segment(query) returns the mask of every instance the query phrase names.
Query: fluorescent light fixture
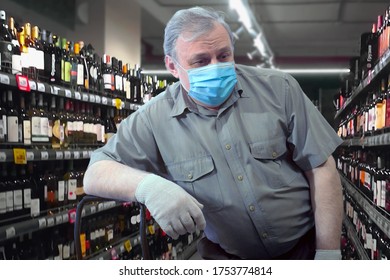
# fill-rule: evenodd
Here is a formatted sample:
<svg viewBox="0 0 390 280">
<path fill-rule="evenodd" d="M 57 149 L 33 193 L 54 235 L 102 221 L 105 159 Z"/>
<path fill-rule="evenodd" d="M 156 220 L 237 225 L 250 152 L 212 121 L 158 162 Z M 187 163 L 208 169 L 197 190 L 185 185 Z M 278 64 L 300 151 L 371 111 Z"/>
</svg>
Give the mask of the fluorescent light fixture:
<svg viewBox="0 0 390 280">
<path fill-rule="evenodd" d="M 255 38 L 253 42 L 254 46 L 259 50 L 260 54 L 264 57 L 268 57 L 267 51 L 263 42 L 261 38 L 262 36 L 262 35 L 260 32 Z"/>
<path fill-rule="evenodd" d="M 317 68 L 319 69 L 280 69 L 278 70 L 292 74 L 338 74 L 349 73 L 350 71 L 350 69 L 342 68 L 324 69 Z"/>
<path fill-rule="evenodd" d="M 242 22 L 248 31 L 252 29 L 252 23 L 247 8 L 246 8 L 241 0 L 229 0 L 230 8 L 236 10 L 237 13 L 239 17 L 239 21 Z"/>
<path fill-rule="evenodd" d="M 328 68 L 320 69 L 322 68 L 310 69 L 295 69 L 291 68 L 289 69 L 285 68 L 287 69 L 278 69 L 278 70 L 292 74 L 348 74 L 350 71 L 350 69 L 344 68 Z M 160 69 L 152 69 L 148 70 L 142 70 L 141 74 L 146 75 L 171 75 L 171 74 L 168 70 Z"/>
</svg>

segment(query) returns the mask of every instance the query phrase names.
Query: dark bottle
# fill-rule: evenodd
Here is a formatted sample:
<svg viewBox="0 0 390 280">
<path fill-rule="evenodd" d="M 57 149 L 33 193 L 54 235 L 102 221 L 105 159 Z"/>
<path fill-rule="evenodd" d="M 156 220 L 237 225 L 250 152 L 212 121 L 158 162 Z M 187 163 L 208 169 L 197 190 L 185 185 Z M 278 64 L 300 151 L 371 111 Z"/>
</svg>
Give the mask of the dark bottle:
<svg viewBox="0 0 390 280">
<path fill-rule="evenodd" d="M 55 122 L 58 118 L 57 114 L 56 101 L 56 97 L 54 96 L 52 96 L 51 100 L 50 107 L 47 111 L 48 119 L 48 132 L 49 142 L 52 143 L 53 143 L 53 131 Z"/>
<path fill-rule="evenodd" d="M 9 17 L 9 30 L 11 35 L 13 47 L 12 56 L 12 74 L 22 73 L 22 66 L 21 55 L 20 44 L 18 40 L 17 34 L 17 30 L 15 26 L 15 21 L 13 17 Z"/>
<path fill-rule="evenodd" d="M 0 143 L 5 143 L 7 140 L 7 114 L 6 105 L 4 101 L 6 94 L 3 90 L 1 93 L 0 91 Z"/>
<path fill-rule="evenodd" d="M 40 122 L 41 142 L 44 143 L 48 143 L 49 141 L 49 121 L 48 114 L 44 106 L 43 99 L 43 94 L 40 93 L 38 99 L 38 110 L 40 117 Z"/>
<path fill-rule="evenodd" d="M 38 63 L 36 57 L 36 48 L 32 37 L 32 33 L 31 24 L 29 23 L 25 23 L 23 31 L 24 37 L 25 46 L 27 49 L 27 56 L 26 54 L 24 58 L 22 58 L 22 72 L 27 75 L 30 79 L 35 80 L 37 79 L 37 69 Z"/>
<path fill-rule="evenodd" d="M 52 136 L 51 142 L 53 150 L 54 149 L 59 149 L 64 147 L 65 135 L 66 116 L 64 110 L 64 98 L 60 96 L 59 103 L 58 113 L 55 114 L 53 123 Z M 54 109 L 52 106 L 52 113 L 56 113 L 56 108 L 54 104 Z"/>
<path fill-rule="evenodd" d="M 106 95 L 111 96 L 112 96 L 113 92 L 115 88 L 114 83 L 114 76 L 112 66 L 112 61 L 110 56 L 105 54 L 103 55 L 102 68 L 102 73 L 104 84 L 104 91 Z"/>
<path fill-rule="evenodd" d="M 84 71 L 85 73 L 84 66 L 84 59 L 81 57 L 80 52 L 80 43 L 76 42 L 74 45 L 74 53 L 77 63 L 77 71 L 76 82 L 77 90 L 79 91 L 83 91 L 85 90 L 84 83 L 85 83 L 84 78 L 85 78 Z M 73 68 L 73 63 L 72 65 L 72 70 Z"/>
<path fill-rule="evenodd" d="M 67 195 L 66 193 L 68 203 L 71 204 L 77 202 L 77 174 L 74 169 L 73 166 L 73 162 L 74 161 L 70 160 L 68 162 L 68 166 L 67 171 L 64 175 L 64 179 L 67 191 Z"/>
<path fill-rule="evenodd" d="M 55 48 L 53 42 L 53 35 L 50 31 L 42 30 L 41 35 L 41 41 L 43 46 L 44 54 L 44 75 L 45 79 L 44 80 L 49 82 L 51 83 L 55 83 L 56 81 L 56 59 Z"/>
<path fill-rule="evenodd" d="M 8 175 L 7 171 L 7 167 L 8 168 L 6 163 L 1 163 L 0 166 L 0 221 L 5 219 L 6 217 L 7 219 L 7 186 L 6 184 Z"/>
<path fill-rule="evenodd" d="M 12 65 L 12 49 L 13 51 L 12 37 L 10 33 L 7 25 L 7 21 L 6 14 L 4 10 L 0 10 L 0 52 L 1 56 L 0 67 L 0 71 L 4 72 L 11 73 Z"/>
<path fill-rule="evenodd" d="M 67 148 L 73 145 L 74 143 L 75 131 L 75 127 L 74 123 L 75 121 L 75 117 L 73 113 L 73 104 L 71 100 L 67 100 L 65 104 L 66 118 L 65 132 L 65 136 L 64 147 Z"/>
<path fill-rule="evenodd" d="M 373 24 L 373 27 L 371 32 L 367 32 L 362 34 L 361 37 L 361 47 L 360 52 L 362 71 L 362 78 L 365 78 L 367 76 L 368 72 L 372 70 L 375 65 L 378 55 L 378 44 L 377 39 L 378 41 L 377 34 L 377 28 L 376 24 Z"/>
<path fill-rule="evenodd" d="M 19 141 L 19 114 L 15 108 L 15 104 L 13 102 L 13 95 L 11 90 L 8 90 L 7 93 L 8 98 L 8 102 L 7 119 L 7 132 L 8 142 L 11 143 L 18 143 Z"/>
<path fill-rule="evenodd" d="M 46 170 L 44 178 L 46 182 L 46 209 L 53 209 L 57 207 L 58 207 L 58 181 L 53 171 L 48 172 Z"/>
<path fill-rule="evenodd" d="M 37 79 L 40 80 L 44 80 L 44 53 L 44 48 L 39 37 L 39 30 L 38 26 L 34 26 L 32 29 L 32 35 L 31 33 L 33 43 L 35 47 L 35 57 L 34 57 L 36 65 L 37 73 Z"/>
<path fill-rule="evenodd" d="M 25 107 L 25 99 L 24 95 L 20 95 L 20 100 L 19 121 L 19 142 L 23 143 L 25 145 L 31 145 L 31 120 Z"/>
<path fill-rule="evenodd" d="M 68 85 L 70 84 L 71 76 L 71 63 L 70 58 L 69 45 L 66 39 L 67 38 L 61 38 L 61 47 L 62 51 L 61 62 L 61 80 L 63 84 Z"/>
<path fill-rule="evenodd" d="M 113 112 L 114 108 L 107 108 L 107 112 L 105 122 L 105 137 L 104 142 L 107 143 L 110 138 L 116 133 L 116 129 L 115 124 L 113 120 L 114 115 Z"/>
<path fill-rule="evenodd" d="M 54 83 L 59 84 L 61 84 L 63 72 L 62 74 L 62 57 L 63 53 L 62 46 L 62 42 L 61 38 L 56 35 L 53 35 L 54 52 L 55 64 L 54 69 L 55 67 L 54 73 L 55 71 L 55 76 Z"/>
</svg>

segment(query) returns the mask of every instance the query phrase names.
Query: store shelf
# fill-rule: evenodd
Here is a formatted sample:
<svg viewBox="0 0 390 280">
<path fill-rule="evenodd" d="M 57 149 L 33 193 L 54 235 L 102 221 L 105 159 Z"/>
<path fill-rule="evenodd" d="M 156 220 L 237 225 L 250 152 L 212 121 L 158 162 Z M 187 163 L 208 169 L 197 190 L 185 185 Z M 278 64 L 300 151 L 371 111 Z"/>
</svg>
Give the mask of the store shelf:
<svg viewBox="0 0 390 280">
<path fill-rule="evenodd" d="M 192 240 L 191 244 L 190 244 L 181 252 L 177 255 L 177 260 L 187 260 L 196 252 L 197 248 L 197 242 L 199 239 L 200 238 L 193 240 Z"/>
<path fill-rule="evenodd" d="M 51 227 L 67 223 L 74 223 L 76 215 L 76 205 L 70 209 L 64 210 L 57 213 L 41 217 L 39 217 L 16 223 L 0 227 L 0 241 L 3 241 L 29 233 L 45 229 Z M 82 211 L 82 217 L 92 215 L 96 213 L 101 212 L 117 207 L 121 205 L 121 203 L 114 201 L 106 201 L 91 205 L 87 205 Z"/>
<path fill-rule="evenodd" d="M 370 259 L 368 255 L 358 237 L 355 229 L 353 225 L 349 220 L 348 218 L 344 218 L 343 224 L 344 224 L 347 230 L 348 236 L 349 238 L 352 242 L 354 246 L 357 251 L 360 260 L 368 260 Z"/>
<path fill-rule="evenodd" d="M 386 217 L 376 209 L 376 207 L 359 192 L 353 184 L 340 173 L 341 182 L 347 191 L 353 198 L 363 209 L 367 214 L 372 221 L 380 228 L 385 235 L 390 236 L 390 219 Z"/>
<path fill-rule="evenodd" d="M 110 260 L 114 259 L 111 257 L 116 253 L 112 252 L 113 250 L 119 255 L 125 252 L 126 250 L 126 243 L 130 241 L 131 247 L 132 248 L 136 247 L 134 246 L 139 246 L 141 242 L 141 238 L 138 232 L 131 235 L 132 236 L 125 237 L 121 239 L 113 244 L 108 248 L 103 249 L 101 252 L 98 252 L 88 257 L 87 258 L 87 259 L 92 260 Z"/>
<path fill-rule="evenodd" d="M 49 149 L 45 150 L 35 149 L 26 149 L 22 148 L 25 152 L 26 162 L 35 161 L 59 160 L 72 160 L 85 159 L 89 159 L 94 149 L 77 149 L 61 150 Z M 0 162 L 15 162 L 14 149 L 1 149 L 0 154 Z"/>
<path fill-rule="evenodd" d="M 93 93 L 81 92 L 66 88 L 56 85 L 52 85 L 45 83 L 28 80 L 30 90 L 67 98 L 102 105 L 117 107 L 119 102 L 121 109 L 136 110 L 142 105 L 121 100 L 124 98 L 114 98 L 103 96 L 98 95 Z M 5 73 L 0 73 L 0 83 L 7 86 L 13 87 L 17 87 L 16 76 L 11 74 Z"/>
<path fill-rule="evenodd" d="M 341 146 L 353 147 L 351 146 L 358 146 L 363 148 L 365 147 L 386 146 L 390 145 L 390 133 L 383 133 L 377 135 L 371 136 L 367 136 L 360 138 L 345 139 Z"/>
<path fill-rule="evenodd" d="M 390 65 L 390 50 L 388 50 L 381 58 L 374 68 L 369 72 L 367 77 L 361 81 L 361 82 L 357 88 L 352 92 L 351 96 L 347 98 L 341 109 L 336 113 L 335 118 L 335 119 L 339 118 L 352 103 L 359 95 L 365 91 L 366 87 L 370 85 L 373 80 L 376 79 L 387 66 Z"/>
</svg>

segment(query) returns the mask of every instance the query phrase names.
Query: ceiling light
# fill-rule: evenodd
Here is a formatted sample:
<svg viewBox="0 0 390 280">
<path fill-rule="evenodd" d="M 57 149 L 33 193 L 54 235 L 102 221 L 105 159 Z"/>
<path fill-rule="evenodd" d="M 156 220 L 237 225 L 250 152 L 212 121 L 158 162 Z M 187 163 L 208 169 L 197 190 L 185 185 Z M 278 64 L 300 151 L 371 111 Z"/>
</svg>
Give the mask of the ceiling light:
<svg viewBox="0 0 390 280">
<path fill-rule="evenodd" d="M 279 69 L 279 70 L 292 74 L 338 74 L 349 73 L 350 71 L 350 69 L 342 68 L 324 69 L 317 68 L 319 69 Z"/>
</svg>

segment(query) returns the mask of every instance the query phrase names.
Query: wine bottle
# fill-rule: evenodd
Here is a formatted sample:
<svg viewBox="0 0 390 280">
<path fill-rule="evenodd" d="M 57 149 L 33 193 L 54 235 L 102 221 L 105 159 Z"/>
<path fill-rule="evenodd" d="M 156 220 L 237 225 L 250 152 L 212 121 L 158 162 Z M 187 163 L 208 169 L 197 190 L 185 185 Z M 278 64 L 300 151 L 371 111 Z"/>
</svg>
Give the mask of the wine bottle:
<svg viewBox="0 0 390 280">
<path fill-rule="evenodd" d="M 12 92 L 13 91 L 9 90 L 7 92 L 8 97 L 7 124 L 7 132 L 8 142 L 11 143 L 18 143 L 19 141 L 19 113 L 18 113 L 15 108 L 14 110 L 15 104 L 13 104 L 13 97 Z"/>
<path fill-rule="evenodd" d="M 13 17 L 9 17 L 9 29 L 11 36 L 11 41 L 13 45 L 12 58 L 12 74 L 22 73 L 22 66 L 21 55 L 20 46 L 17 35 L 17 30 L 15 26 L 15 21 Z"/>
<path fill-rule="evenodd" d="M 73 162 L 74 161 L 70 160 L 68 162 L 68 166 L 67 171 L 64 175 L 64 179 L 67 191 L 67 195 L 66 193 L 67 199 L 69 204 L 74 203 L 77 201 L 77 175 L 73 167 Z"/>
<path fill-rule="evenodd" d="M 54 118 L 52 134 L 53 134 L 51 141 L 52 147 L 54 149 L 59 149 L 63 147 L 64 146 L 65 134 L 66 116 L 64 112 L 64 98 L 60 96 L 59 103 L 59 109 L 57 114 L 55 114 Z M 56 109 L 56 108 L 54 104 L 54 109 L 52 106 L 52 108 L 53 113 Z"/>
<path fill-rule="evenodd" d="M 49 31 L 43 29 L 41 33 L 41 42 L 43 46 L 44 56 L 44 73 L 45 81 L 52 83 L 56 82 L 56 59 L 55 48 L 53 42 L 53 34 Z"/>
<path fill-rule="evenodd" d="M 22 57 L 23 68 L 27 68 L 27 76 L 31 79 L 33 80 L 37 80 L 37 67 L 39 63 L 37 59 L 36 52 L 36 50 L 34 42 L 31 36 L 31 32 L 32 32 L 30 23 L 25 23 L 23 31 L 24 36 L 25 46 L 27 49 L 27 54 L 24 59 Z"/>
<path fill-rule="evenodd" d="M 6 12 L 4 10 L 0 10 L 0 64 L 0 71 L 11 73 L 12 65 L 12 53 L 13 47 L 11 33 L 10 35 L 9 30 L 7 24 Z"/>
<path fill-rule="evenodd" d="M 31 39 L 33 42 L 35 49 L 35 53 L 34 57 L 35 61 L 35 66 L 37 70 L 36 76 L 37 75 L 37 80 L 45 80 L 45 75 L 44 70 L 45 72 L 44 65 L 44 48 L 39 37 L 39 29 L 37 25 L 32 28 Z"/>
<path fill-rule="evenodd" d="M 26 145 L 31 145 L 31 120 L 25 107 L 25 98 L 22 94 L 20 97 L 19 123 L 19 142 L 20 142 Z"/>
<path fill-rule="evenodd" d="M 43 104 L 43 94 L 40 93 L 38 97 L 38 110 L 40 117 L 40 134 L 41 132 L 40 142 L 44 143 L 48 143 L 49 141 L 49 120 L 48 115 Z"/>
<path fill-rule="evenodd" d="M 114 88 L 115 90 L 114 81 L 114 76 L 112 66 L 112 61 L 110 56 L 106 54 L 103 55 L 102 68 L 102 73 L 104 84 L 104 91 L 106 95 L 111 96 L 112 96 L 113 92 Z"/>
<path fill-rule="evenodd" d="M 4 91 L 0 93 L 0 143 L 5 143 L 7 140 L 7 114 L 6 105 L 4 101 L 3 101 L 6 96 L 5 91 Z"/>
</svg>

